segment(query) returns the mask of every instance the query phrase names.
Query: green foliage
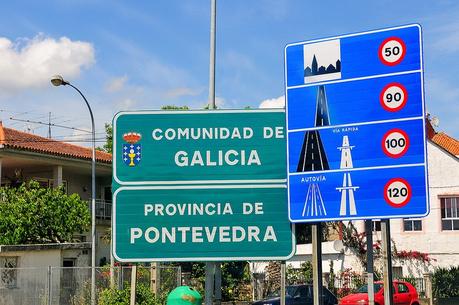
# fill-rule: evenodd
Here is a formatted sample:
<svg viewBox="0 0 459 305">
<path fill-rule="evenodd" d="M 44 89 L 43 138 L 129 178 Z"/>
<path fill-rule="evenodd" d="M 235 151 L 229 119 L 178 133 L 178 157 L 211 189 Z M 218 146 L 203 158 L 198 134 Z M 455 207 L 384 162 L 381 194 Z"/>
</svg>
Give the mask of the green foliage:
<svg viewBox="0 0 459 305">
<path fill-rule="evenodd" d="M 191 273 L 192 283 L 191 287 L 192 286 L 202 295 L 204 295 L 205 281 L 205 263 L 192 263 Z"/>
<path fill-rule="evenodd" d="M 221 264 L 222 276 L 222 300 L 224 301 L 235 300 L 239 299 L 238 288 L 243 284 L 249 282 L 244 275 L 248 262 L 242 261 L 236 262 L 226 262 Z"/>
<path fill-rule="evenodd" d="M 95 149 L 109 153 L 112 153 L 113 137 L 113 131 L 112 124 L 108 123 L 105 123 L 106 141 L 106 142 L 102 147 L 98 147 Z"/>
<path fill-rule="evenodd" d="M 226 262 L 221 264 L 222 278 L 222 301 L 229 301 L 236 300 L 242 297 L 240 294 L 244 285 L 250 283 L 250 274 L 248 262 L 241 261 L 239 262 Z M 191 270 L 191 278 L 193 279 L 191 285 L 195 289 L 202 295 L 204 295 L 205 283 L 205 263 L 193 263 Z"/>
<path fill-rule="evenodd" d="M 187 106 L 183 106 L 167 105 L 163 105 L 165 106 L 161 106 L 161 110 L 189 110 L 189 107 Z"/>
<path fill-rule="evenodd" d="M 335 294 L 336 294 L 336 290 L 335 283 L 336 275 L 334 271 L 334 264 L 332 260 L 330 260 L 329 266 L 330 270 L 329 275 L 328 289 Z"/>
<path fill-rule="evenodd" d="M 0 188 L 0 244 L 9 245 L 30 243 L 56 243 L 69 242 L 73 241 L 73 235 L 77 232 L 84 232 L 90 224 L 90 215 L 88 204 L 80 198 L 78 194 L 67 195 L 62 188 L 41 188 L 36 181 L 31 181 L 22 185 L 17 188 Z"/>
<path fill-rule="evenodd" d="M 336 292 L 336 293 L 339 299 L 351 293 L 354 293 L 357 289 L 365 284 L 365 278 L 360 274 L 354 271 L 350 268 L 345 269 L 339 273 L 337 278 L 339 283 L 341 284 L 341 288 L 339 288 Z"/>
<path fill-rule="evenodd" d="M 299 244 L 307 244 L 312 243 L 312 224 L 308 223 L 296 223 L 295 226 L 295 237 L 298 245 Z M 328 239 L 329 233 L 329 227 L 327 223 L 322 221 L 321 225 L 322 231 L 322 240 L 324 241 Z"/>
<path fill-rule="evenodd" d="M 300 268 L 293 268 L 292 265 L 287 265 L 286 271 L 287 283 L 290 284 L 297 284 L 308 283 L 312 282 L 312 266 L 311 262 L 307 261 L 302 263 L 301 262 Z"/>
<path fill-rule="evenodd" d="M 459 297 L 459 266 L 452 266 L 449 268 L 439 268 L 434 272 L 432 280 L 433 296 L 437 298 Z"/>
<path fill-rule="evenodd" d="M 126 287 L 122 290 L 114 289 L 106 289 L 101 291 L 99 297 L 99 305 L 130 305 L 130 285 L 125 285 Z M 135 304 L 142 305 L 160 305 L 161 303 L 156 298 L 154 294 L 150 290 L 147 284 L 138 284 L 136 288 L 136 300 Z"/>
</svg>

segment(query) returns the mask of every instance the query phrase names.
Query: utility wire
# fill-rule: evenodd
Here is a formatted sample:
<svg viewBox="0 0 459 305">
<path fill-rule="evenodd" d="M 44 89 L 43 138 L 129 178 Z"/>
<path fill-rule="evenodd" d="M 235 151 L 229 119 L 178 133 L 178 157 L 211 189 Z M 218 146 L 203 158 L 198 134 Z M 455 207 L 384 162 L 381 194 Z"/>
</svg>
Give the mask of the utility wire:
<svg viewBox="0 0 459 305">
<path fill-rule="evenodd" d="M 68 129 L 85 132 L 87 133 L 91 133 L 92 132 L 87 130 L 76 128 L 77 127 L 72 127 L 56 124 L 53 123 L 51 124 L 39 121 L 26 120 L 10 117 L 10 120 L 22 122 L 38 124 L 45 125 L 49 126 L 50 125 L 54 127 L 65 128 L 63 129 Z"/>
</svg>

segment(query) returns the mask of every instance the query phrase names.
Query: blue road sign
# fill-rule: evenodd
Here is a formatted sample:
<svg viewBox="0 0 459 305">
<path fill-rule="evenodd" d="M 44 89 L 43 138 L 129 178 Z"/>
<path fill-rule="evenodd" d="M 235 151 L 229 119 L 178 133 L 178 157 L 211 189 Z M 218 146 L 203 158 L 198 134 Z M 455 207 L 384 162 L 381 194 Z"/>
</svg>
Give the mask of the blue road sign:
<svg viewBox="0 0 459 305">
<path fill-rule="evenodd" d="M 322 221 L 426 216 L 429 211 L 427 177 L 426 140 L 425 131 L 421 29 L 418 24 L 289 44 L 285 49 L 285 63 L 287 128 L 289 217 L 292 222 L 313 222 Z"/>
</svg>

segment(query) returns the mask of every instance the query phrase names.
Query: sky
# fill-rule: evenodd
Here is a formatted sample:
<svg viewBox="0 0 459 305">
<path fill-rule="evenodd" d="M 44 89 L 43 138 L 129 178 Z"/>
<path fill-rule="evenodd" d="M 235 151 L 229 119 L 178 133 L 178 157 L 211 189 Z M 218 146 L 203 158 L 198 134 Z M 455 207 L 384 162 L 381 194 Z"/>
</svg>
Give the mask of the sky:
<svg viewBox="0 0 459 305">
<path fill-rule="evenodd" d="M 5 126 L 47 136 L 48 126 L 24 121 L 48 122 L 51 112 L 51 123 L 77 129 L 52 127 L 52 137 L 59 140 L 78 141 L 89 139 L 87 133 L 76 129 L 90 130 L 89 113 L 80 96 L 70 87 L 53 87 L 50 83 L 50 76 L 60 74 L 84 93 L 92 107 L 96 121 L 97 140 L 100 146 L 104 138 L 104 124 L 111 121 L 115 113 L 122 110 L 153 110 L 165 105 L 187 106 L 193 109 L 203 108 L 208 101 L 210 25 L 210 0 L 151 0 L 126 1 L 78 0 L 44 1 L 5 1 L 0 12 L 0 118 Z M 437 129 L 459 139 L 459 18 L 459 2 L 454 0 L 419 1 L 361 0 L 352 1 L 260 0 L 217 0 L 217 37 L 216 94 L 218 108 L 231 109 L 283 106 L 284 97 L 284 47 L 288 43 L 413 23 L 419 23 L 423 28 L 425 76 L 425 96 L 427 111 L 440 120 Z"/>
</svg>

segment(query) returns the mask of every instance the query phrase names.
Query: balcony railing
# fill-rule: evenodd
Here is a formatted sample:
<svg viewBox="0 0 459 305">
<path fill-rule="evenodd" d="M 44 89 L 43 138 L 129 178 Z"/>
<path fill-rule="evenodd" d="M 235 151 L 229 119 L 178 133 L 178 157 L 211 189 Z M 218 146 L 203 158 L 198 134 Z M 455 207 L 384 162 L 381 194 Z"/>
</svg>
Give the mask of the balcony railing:
<svg viewBox="0 0 459 305">
<path fill-rule="evenodd" d="M 100 219 L 109 220 L 111 219 L 112 207 L 112 202 L 108 200 L 98 199 L 97 198 L 95 203 L 96 209 L 96 219 Z M 91 200 L 89 200 L 88 203 L 89 208 L 91 211 Z"/>
</svg>

